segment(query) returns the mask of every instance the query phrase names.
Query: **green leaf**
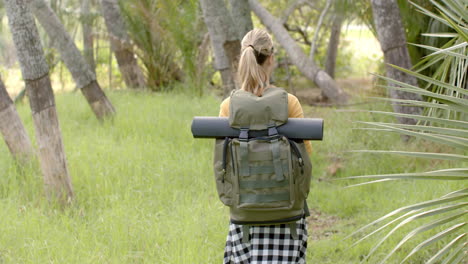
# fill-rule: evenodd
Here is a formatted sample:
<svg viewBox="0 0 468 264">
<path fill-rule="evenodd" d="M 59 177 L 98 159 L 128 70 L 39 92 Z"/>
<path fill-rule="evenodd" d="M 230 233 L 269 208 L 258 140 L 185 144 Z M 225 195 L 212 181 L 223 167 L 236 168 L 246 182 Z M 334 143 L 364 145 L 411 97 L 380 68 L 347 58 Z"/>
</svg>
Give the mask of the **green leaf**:
<svg viewBox="0 0 468 264">
<path fill-rule="evenodd" d="M 348 151 L 351 152 L 363 153 L 380 154 L 390 154 L 408 156 L 423 158 L 438 159 L 446 160 L 459 161 L 468 161 L 468 157 L 466 156 L 453 154 L 441 153 L 416 152 L 400 151 L 378 150 L 355 150 L 353 151 Z"/>
<path fill-rule="evenodd" d="M 442 264 L 447 264 L 451 263 L 451 264 L 455 263 L 459 263 L 459 261 L 457 261 L 457 257 L 459 258 L 465 256 L 465 254 L 464 250 L 466 246 L 466 244 L 464 243 L 460 243 L 444 261 Z M 463 242 L 462 238 L 466 237 L 466 233 L 460 235 L 453 240 L 448 243 L 441 251 L 445 249 L 446 247 L 449 251 L 459 240 Z"/>
<path fill-rule="evenodd" d="M 441 197 L 442 198 L 453 196 L 455 196 L 461 194 L 467 193 L 468 189 L 460 189 L 462 190 L 458 190 L 447 194 Z"/>
<path fill-rule="evenodd" d="M 447 56 L 441 54 L 428 57 L 427 56 L 422 58 L 420 62 L 413 66 L 413 69 L 416 69 L 415 72 L 419 72 L 435 64 L 440 62 L 440 61 L 444 62 L 447 58 Z M 441 47 L 442 49 L 447 48 L 455 44 L 457 40 L 458 39 L 454 38 L 448 41 Z M 438 68 L 442 68 L 444 67 L 440 67 Z"/>
<path fill-rule="evenodd" d="M 468 131 L 459 129 L 446 128 L 442 127 L 427 126 L 419 125 L 412 125 L 396 124 L 392 124 L 397 127 L 416 130 L 434 132 L 445 135 L 460 137 L 464 137 L 464 138 L 468 137 Z"/>
<path fill-rule="evenodd" d="M 383 87 L 383 88 L 399 90 L 417 94 L 426 96 L 437 100 L 444 103 L 448 104 L 452 106 L 458 106 L 457 111 L 465 112 L 468 113 L 468 100 L 463 99 L 452 96 L 449 96 L 436 93 L 421 89 L 417 91 L 413 89 L 409 88 L 405 88 L 396 86 L 392 86 L 378 85 L 378 87 Z"/>
<path fill-rule="evenodd" d="M 441 16 L 450 24 L 453 29 L 459 33 L 462 38 L 466 41 L 468 41 L 468 34 L 456 23 L 445 14 L 443 13 L 441 13 Z"/>
<path fill-rule="evenodd" d="M 372 125 L 386 128 L 405 135 L 413 136 L 424 139 L 439 143 L 457 148 L 464 150 L 468 149 L 468 143 L 464 143 L 462 140 L 452 139 L 447 136 L 440 136 L 432 134 L 425 133 L 412 131 L 398 128 L 392 125 L 384 125 L 379 123 L 373 122 L 358 122 L 360 123 Z"/>
<path fill-rule="evenodd" d="M 453 127 L 457 127 L 464 128 L 468 129 L 468 122 L 457 120 L 452 120 L 441 118 L 430 117 L 418 115 L 406 114 L 389 112 L 379 111 L 371 111 L 369 112 L 374 113 L 388 115 L 399 117 L 414 118 L 412 119 L 427 121 L 433 123 L 443 124 L 448 125 Z"/>
<path fill-rule="evenodd" d="M 464 19 L 462 20 L 468 21 L 468 13 L 465 7 L 460 2 L 451 0 L 447 0 L 443 1 L 453 10 L 456 11 L 457 15 L 461 16 Z"/>
<path fill-rule="evenodd" d="M 428 180 L 468 180 L 468 168 L 454 168 L 452 169 L 448 169 L 416 173 L 410 173 L 388 174 L 367 175 L 357 176 L 353 176 L 342 178 L 343 179 L 365 179 L 369 178 L 388 179 L 404 179 L 409 180 L 407 179 Z"/>
<path fill-rule="evenodd" d="M 379 232 L 392 224 L 408 217 L 409 216 L 413 215 L 413 214 L 418 212 L 421 210 L 415 210 L 408 212 L 390 221 L 378 228 L 371 232 L 365 236 L 359 239 L 359 240 L 352 244 L 352 247 L 358 244 L 364 240 Z M 347 239 L 348 237 L 348 236 L 344 238 Z"/>
<path fill-rule="evenodd" d="M 458 200 L 468 197 L 468 189 L 462 189 L 464 190 L 459 190 L 457 194 L 454 194 L 444 197 L 427 201 L 426 201 L 408 206 L 402 207 L 399 208 L 362 227 L 350 234 L 346 238 L 354 236 L 359 233 L 393 216 L 403 212 L 414 211 L 434 206 L 441 204 L 444 204 Z"/>
<path fill-rule="evenodd" d="M 452 20 L 459 21 L 461 20 L 459 16 L 456 14 L 455 14 L 446 8 L 442 5 L 435 1 L 430 0 L 432 1 L 430 2 L 437 7 L 441 12 L 441 15 L 445 15 L 446 16 L 446 20 Z"/>
<path fill-rule="evenodd" d="M 440 54 L 446 54 L 445 52 L 449 51 L 454 50 L 460 49 L 468 46 L 468 43 L 464 42 L 444 49 L 438 49 L 440 50 L 434 53 L 430 54 L 430 56 Z M 468 57 L 468 56 L 464 56 L 467 57 Z"/>
<path fill-rule="evenodd" d="M 366 185 L 371 184 L 384 182 L 389 181 L 394 181 L 398 179 L 380 179 L 378 180 L 365 182 L 357 184 L 351 185 L 344 187 L 345 189 L 354 187 Z"/>
<path fill-rule="evenodd" d="M 450 27 L 451 27 L 451 24 L 449 23 L 444 19 L 440 17 L 434 13 L 422 7 L 411 1 L 409 1 L 412 5 L 416 6 L 420 11 L 421 12 L 426 15 Z"/>
<path fill-rule="evenodd" d="M 436 263 L 437 260 L 452 249 L 454 245 L 460 241 L 463 242 L 463 240 L 462 240 L 466 235 L 466 233 L 465 233 L 458 236 L 446 245 L 430 259 L 425 263 L 427 264 L 431 264 Z M 460 250 L 461 252 L 464 247 L 464 243 L 461 243 L 457 249 L 448 257 L 444 263 L 457 263 L 453 260 L 457 255 L 458 257 Z M 462 247 L 461 248 L 461 249 L 458 248 Z"/>
<path fill-rule="evenodd" d="M 434 53 L 428 55 L 428 56 L 432 56 L 432 54 L 436 55 L 441 54 L 457 57 L 461 58 L 462 59 L 468 59 L 468 56 L 459 53 L 448 51 L 450 50 L 445 50 L 430 46 L 421 44 L 408 43 L 411 45 L 426 49 L 431 51 L 435 51 Z M 465 44 L 464 46 L 466 46 Z"/>
<path fill-rule="evenodd" d="M 415 229 L 406 235 L 397 245 L 380 263 L 382 264 L 394 253 L 405 243 L 410 239 L 415 236 L 421 233 L 441 226 L 446 223 L 448 223 L 457 219 L 467 214 L 467 210 L 462 212 L 458 213 L 452 215 L 432 222 L 419 227 Z M 450 206 L 443 208 L 446 209 L 450 207 L 458 209 L 462 207 L 466 206 L 466 204 L 462 205 Z M 441 211 L 448 212 L 440 209 L 435 209 L 434 212 L 437 211 Z M 398 228 L 398 226 L 394 229 Z"/>
<path fill-rule="evenodd" d="M 395 65 L 389 64 L 393 67 L 399 70 L 416 77 L 429 83 L 431 83 L 437 86 L 443 87 L 450 90 L 458 92 L 464 95 L 468 95 L 468 91 L 462 88 L 452 85 L 446 83 L 435 79 L 406 69 Z"/>
<path fill-rule="evenodd" d="M 457 231 L 466 225 L 467 224 L 463 222 L 455 225 L 433 236 L 416 246 L 401 262 L 402 263 L 403 263 L 409 258 L 423 248 L 428 246 L 440 240 L 453 233 Z"/>
<path fill-rule="evenodd" d="M 415 100 L 397 99 L 391 98 L 371 97 L 368 98 L 379 100 L 390 102 L 400 103 L 404 105 L 413 106 L 420 106 L 428 108 L 434 108 L 448 110 L 454 111 L 458 111 L 460 107 L 453 107 L 449 105 L 440 103 L 428 102 L 419 101 Z"/>
<path fill-rule="evenodd" d="M 391 230 L 371 249 L 369 253 L 365 258 L 366 259 L 376 251 L 389 237 L 403 226 L 417 219 L 423 218 L 427 217 L 441 214 L 453 210 L 458 209 L 459 204 L 455 206 L 452 205 L 423 212 L 419 213 L 408 218 L 401 222 Z M 461 213 L 458 213 L 450 216 L 422 226 L 414 230 L 404 238 L 400 242 L 397 247 L 398 247 L 411 237 L 414 235 L 440 225 L 454 220 L 467 213 L 465 212 Z M 386 258 L 385 260 L 394 252 L 393 250 Z M 383 263 L 384 261 L 380 262 Z"/>
<path fill-rule="evenodd" d="M 451 38 L 459 36 L 455 33 L 444 32 L 442 33 L 423 33 L 420 35 L 428 37 L 447 38 Z"/>
<path fill-rule="evenodd" d="M 434 65 L 440 65 L 441 63 L 440 64 L 441 60 L 443 63 L 447 57 L 447 56 L 440 54 L 438 55 L 437 55 L 429 57 L 425 57 L 421 58 L 421 61 L 414 65 L 413 68 L 414 71 L 419 73 L 419 72 L 423 71 L 428 68 Z"/>
</svg>

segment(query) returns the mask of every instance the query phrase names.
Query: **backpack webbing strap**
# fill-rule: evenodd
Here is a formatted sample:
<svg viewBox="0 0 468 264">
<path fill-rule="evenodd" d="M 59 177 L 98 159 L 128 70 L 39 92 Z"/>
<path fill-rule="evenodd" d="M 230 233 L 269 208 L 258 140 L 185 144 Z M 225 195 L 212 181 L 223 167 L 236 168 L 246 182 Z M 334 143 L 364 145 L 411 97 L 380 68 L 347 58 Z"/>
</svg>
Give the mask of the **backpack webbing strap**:
<svg viewBox="0 0 468 264">
<path fill-rule="evenodd" d="M 271 174 L 275 172 L 275 169 L 273 165 L 263 165 L 261 166 L 250 166 L 250 174 L 254 175 L 259 174 Z M 286 171 L 286 172 L 289 171 L 288 165 L 287 161 L 283 161 L 281 165 L 282 165 L 283 172 Z M 251 154 L 250 152 L 249 155 Z"/>
<path fill-rule="evenodd" d="M 304 215 L 305 217 L 309 217 L 310 215 L 310 211 L 308 207 L 307 200 L 304 200 Z"/>
<path fill-rule="evenodd" d="M 297 227 L 296 222 L 292 222 L 294 223 L 290 223 L 289 225 L 291 236 L 294 240 L 298 240 Z"/>
<path fill-rule="evenodd" d="M 240 175 L 243 176 L 249 176 L 250 174 L 249 162 L 248 151 L 248 133 L 249 129 L 247 128 L 242 128 L 241 127 L 239 136 L 240 146 Z"/>
<path fill-rule="evenodd" d="M 242 225 L 242 242 L 243 244 L 251 242 L 250 241 L 250 226 L 248 225 Z"/>
<path fill-rule="evenodd" d="M 280 192 L 282 193 L 262 194 L 242 193 L 240 195 L 239 201 L 241 204 L 250 203 L 266 203 L 282 201 L 288 201 L 290 198 L 290 193 L 288 192 Z"/>
<path fill-rule="evenodd" d="M 280 149 L 280 143 L 278 139 L 275 139 L 270 141 L 271 145 L 270 144 L 273 158 L 273 163 L 277 181 L 282 181 L 285 179 L 281 160 Z M 278 136 L 278 132 L 276 127 L 274 123 L 269 125 L 268 126 L 268 136 L 272 137 L 277 136 Z"/>
<path fill-rule="evenodd" d="M 272 152 L 274 169 L 276 176 L 276 180 L 279 181 L 283 181 L 285 178 L 283 174 L 283 168 L 281 160 L 280 149 L 280 143 L 278 139 L 274 139 L 276 140 L 272 140 L 271 143 L 270 147 Z"/>
<path fill-rule="evenodd" d="M 256 180 L 252 181 L 242 180 L 239 181 L 239 185 L 240 189 L 258 189 L 271 188 L 284 187 L 289 186 L 289 180 L 286 179 L 285 181 L 279 182 L 275 180 Z"/>
</svg>

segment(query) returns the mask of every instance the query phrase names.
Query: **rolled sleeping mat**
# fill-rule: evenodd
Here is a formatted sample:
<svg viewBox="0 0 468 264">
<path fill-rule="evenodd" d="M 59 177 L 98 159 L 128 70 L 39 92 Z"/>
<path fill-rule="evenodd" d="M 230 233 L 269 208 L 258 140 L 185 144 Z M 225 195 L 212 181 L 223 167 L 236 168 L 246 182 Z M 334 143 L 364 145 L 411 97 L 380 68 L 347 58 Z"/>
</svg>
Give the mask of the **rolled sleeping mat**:
<svg viewBox="0 0 468 264">
<path fill-rule="evenodd" d="M 194 138 L 224 138 L 229 137 L 231 138 L 238 137 L 240 132 L 239 129 L 230 127 L 228 118 L 224 117 L 194 117 L 192 122 L 191 129 Z M 289 118 L 287 123 L 277 127 L 278 133 L 291 139 L 302 140 L 322 140 L 323 136 L 323 119 L 313 118 Z M 249 138 L 267 136 L 268 134 L 267 130 L 255 131 L 251 130 L 249 133 Z"/>
</svg>

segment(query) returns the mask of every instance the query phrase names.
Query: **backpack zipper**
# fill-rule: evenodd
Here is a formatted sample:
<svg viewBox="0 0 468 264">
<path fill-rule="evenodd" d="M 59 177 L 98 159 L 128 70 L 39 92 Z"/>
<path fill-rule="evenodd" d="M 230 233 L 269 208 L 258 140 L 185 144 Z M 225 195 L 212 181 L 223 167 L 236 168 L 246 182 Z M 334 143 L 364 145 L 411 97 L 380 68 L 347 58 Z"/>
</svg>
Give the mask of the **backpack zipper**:
<svg viewBox="0 0 468 264">
<path fill-rule="evenodd" d="M 304 172 L 304 162 L 301 154 L 295 142 L 289 139 L 288 140 L 289 142 L 292 147 L 293 152 L 295 152 L 295 153 L 298 158 L 299 165 L 301 169 L 301 174 L 305 173 Z"/>
<path fill-rule="evenodd" d="M 223 146 L 223 151 L 222 170 L 223 174 L 222 183 L 224 183 L 225 179 L 227 163 L 226 161 L 227 157 L 227 148 L 231 139 L 227 137 L 226 136 Z"/>
</svg>

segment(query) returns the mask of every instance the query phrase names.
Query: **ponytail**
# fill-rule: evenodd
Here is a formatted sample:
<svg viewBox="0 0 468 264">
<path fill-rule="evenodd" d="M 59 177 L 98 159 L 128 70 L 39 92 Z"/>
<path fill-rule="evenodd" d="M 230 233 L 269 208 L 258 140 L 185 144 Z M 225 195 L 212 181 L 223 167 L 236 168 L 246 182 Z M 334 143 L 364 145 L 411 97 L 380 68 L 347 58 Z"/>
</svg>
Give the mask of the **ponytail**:
<svg viewBox="0 0 468 264">
<path fill-rule="evenodd" d="M 255 49 L 251 46 L 246 47 L 242 53 L 239 61 L 239 65 L 238 72 L 241 84 L 241 89 L 252 93 L 258 96 L 262 95 L 265 88 L 265 83 L 267 76 L 265 70 L 257 63 L 257 59 L 255 55 Z"/>
<path fill-rule="evenodd" d="M 259 29 L 255 29 L 248 32 L 244 37 L 242 41 L 242 46 L 241 55 L 239 60 L 238 73 L 239 81 L 241 85 L 241 89 L 252 93 L 258 96 L 262 95 L 268 84 L 268 76 L 270 73 L 265 64 L 267 60 L 273 53 L 273 43 L 271 38 L 265 30 Z"/>
</svg>

